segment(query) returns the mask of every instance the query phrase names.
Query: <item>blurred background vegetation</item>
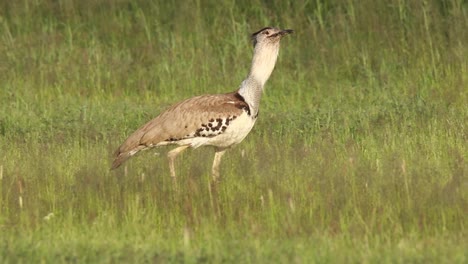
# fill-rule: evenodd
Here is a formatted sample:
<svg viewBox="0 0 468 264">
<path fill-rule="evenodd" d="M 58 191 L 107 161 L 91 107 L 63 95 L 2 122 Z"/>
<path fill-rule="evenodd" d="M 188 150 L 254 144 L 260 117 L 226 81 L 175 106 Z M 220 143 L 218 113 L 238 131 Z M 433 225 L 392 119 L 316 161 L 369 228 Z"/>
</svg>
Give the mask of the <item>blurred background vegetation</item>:
<svg viewBox="0 0 468 264">
<path fill-rule="evenodd" d="M 73 1 L 34 0 L 30 1 L 0 1 L 0 233 L 0 261 L 5 262 L 55 261 L 106 262 L 124 261 L 139 262 L 175 261 L 180 262 L 290 262 L 467 262 L 466 215 L 468 208 L 467 186 L 468 2 L 464 0 L 391 1 L 351 0 L 319 1 L 131 1 L 127 0 Z M 267 86 L 258 123 L 246 140 L 227 154 L 222 167 L 223 182 L 212 187 L 208 176 L 212 153 L 208 148 L 185 153 L 178 163 L 181 177 L 175 187 L 171 182 L 165 158 L 146 153 L 129 161 L 124 169 L 109 173 L 110 155 L 129 133 L 176 101 L 199 94 L 228 92 L 236 89 L 247 74 L 252 54 L 249 34 L 265 26 L 292 28 L 296 32 L 283 40 L 278 63 Z"/>
</svg>

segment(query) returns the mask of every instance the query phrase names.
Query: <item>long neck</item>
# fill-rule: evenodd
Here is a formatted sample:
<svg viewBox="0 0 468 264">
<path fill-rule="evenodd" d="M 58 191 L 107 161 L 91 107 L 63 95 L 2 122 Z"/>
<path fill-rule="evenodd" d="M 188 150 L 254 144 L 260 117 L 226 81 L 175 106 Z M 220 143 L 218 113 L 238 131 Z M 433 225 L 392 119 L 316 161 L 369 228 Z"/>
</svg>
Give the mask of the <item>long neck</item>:
<svg viewBox="0 0 468 264">
<path fill-rule="evenodd" d="M 275 66 L 279 51 L 279 42 L 272 44 L 257 45 L 254 50 L 251 68 L 248 76 L 242 83 L 238 91 L 238 93 L 244 97 L 244 99 L 249 105 L 254 116 L 258 113 L 258 110 L 264 86 L 266 82 L 269 78 Z"/>
</svg>

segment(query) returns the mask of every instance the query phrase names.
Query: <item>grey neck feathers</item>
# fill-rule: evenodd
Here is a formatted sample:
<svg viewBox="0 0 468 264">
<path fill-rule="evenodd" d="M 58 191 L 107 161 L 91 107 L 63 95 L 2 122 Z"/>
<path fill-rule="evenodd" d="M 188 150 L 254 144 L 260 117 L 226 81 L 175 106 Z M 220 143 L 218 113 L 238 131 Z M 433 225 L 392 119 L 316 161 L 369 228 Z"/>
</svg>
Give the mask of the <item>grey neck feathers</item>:
<svg viewBox="0 0 468 264">
<path fill-rule="evenodd" d="M 251 69 L 246 79 L 242 82 L 238 92 L 244 99 L 248 103 L 252 113 L 252 116 L 256 116 L 258 112 L 260 101 L 265 83 L 269 78 L 275 66 L 279 51 L 279 42 L 275 43 L 260 43 L 255 46 Z"/>
</svg>

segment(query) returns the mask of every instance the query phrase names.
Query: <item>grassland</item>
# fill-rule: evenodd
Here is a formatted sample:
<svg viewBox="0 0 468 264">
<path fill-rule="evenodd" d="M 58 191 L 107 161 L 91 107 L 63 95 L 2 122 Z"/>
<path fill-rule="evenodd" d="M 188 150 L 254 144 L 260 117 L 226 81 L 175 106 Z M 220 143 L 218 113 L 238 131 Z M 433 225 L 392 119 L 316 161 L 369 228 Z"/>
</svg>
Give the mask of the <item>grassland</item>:
<svg viewBox="0 0 468 264">
<path fill-rule="evenodd" d="M 133 1 L 127 0 L 85 1 L 0 1 L 0 263 L 55 263 L 59 262 L 98 263 L 222 262 L 247 263 L 467 263 L 468 159 L 468 3 L 460 0 L 436 1 L 237 1 L 233 3 L 222 1 Z M 178 183 L 172 184 L 164 155 L 167 149 L 144 153 L 126 163 L 126 167 L 113 172 L 109 171 L 111 154 L 128 134 L 172 103 L 197 94 L 233 91 L 247 74 L 252 52 L 248 34 L 266 25 L 295 29 L 296 33 L 284 39 L 277 66 L 269 82 L 256 127 L 244 142 L 227 153 L 221 167 L 222 182 L 211 184 L 209 173 L 213 152 L 209 149 L 188 150 L 178 161 Z"/>
</svg>

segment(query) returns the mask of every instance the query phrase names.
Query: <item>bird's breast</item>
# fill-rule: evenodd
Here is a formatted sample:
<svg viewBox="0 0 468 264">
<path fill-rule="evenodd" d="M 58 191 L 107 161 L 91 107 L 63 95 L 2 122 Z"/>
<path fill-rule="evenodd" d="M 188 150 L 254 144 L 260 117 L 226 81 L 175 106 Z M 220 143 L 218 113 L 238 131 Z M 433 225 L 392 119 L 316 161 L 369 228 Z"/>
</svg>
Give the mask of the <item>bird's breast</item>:
<svg viewBox="0 0 468 264">
<path fill-rule="evenodd" d="M 207 141 L 206 145 L 211 145 L 221 147 L 228 147 L 232 145 L 240 143 L 249 133 L 253 127 L 257 119 L 247 113 L 247 111 L 243 111 L 241 115 L 230 121 L 229 120 L 229 124 L 224 126 L 225 127 L 224 132 L 218 135 L 211 138 Z"/>
</svg>

